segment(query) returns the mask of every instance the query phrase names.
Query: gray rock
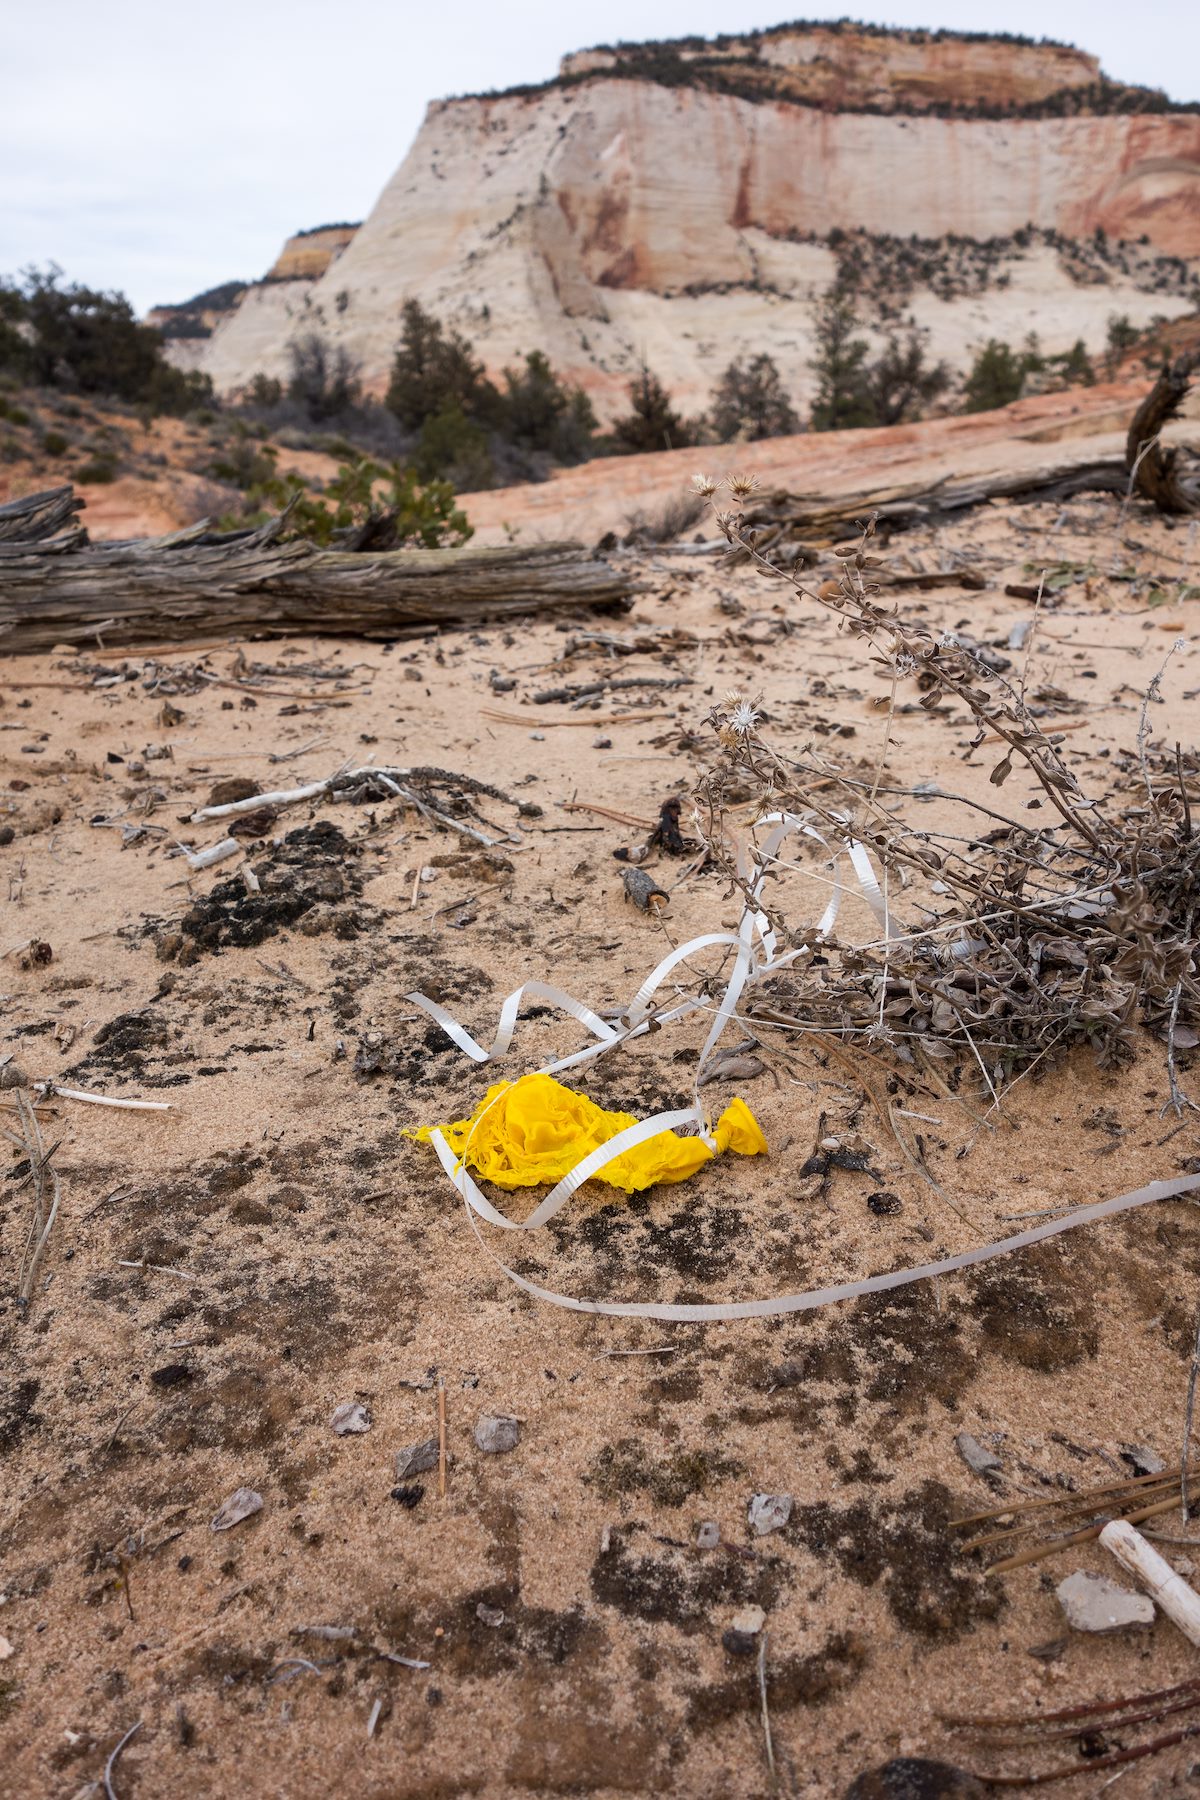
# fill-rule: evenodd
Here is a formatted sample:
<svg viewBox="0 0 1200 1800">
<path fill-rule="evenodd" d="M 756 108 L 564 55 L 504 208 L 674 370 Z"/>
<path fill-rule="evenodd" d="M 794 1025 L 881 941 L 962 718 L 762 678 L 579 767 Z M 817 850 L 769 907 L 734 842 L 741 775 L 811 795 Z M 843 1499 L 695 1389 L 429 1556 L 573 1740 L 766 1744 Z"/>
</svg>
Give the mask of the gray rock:
<svg viewBox="0 0 1200 1800">
<path fill-rule="evenodd" d="M 998 1471 L 1002 1468 L 1001 1459 L 992 1451 L 988 1449 L 969 1433 L 961 1432 L 954 1437 L 955 1448 L 963 1461 L 972 1473 L 983 1476 Z"/>
<path fill-rule="evenodd" d="M 439 1442 L 437 1436 L 402 1447 L 396 1454 L 395 1469 L 397 1479 L 403 1481 L 412 1476 L 429 1471 L 437 1467 L 439 1458 Z"/>
<path fill-rule="evenodd" d="M 371 1417 L 365 1406 L 355 1401 L 348 1401 L 338 1404 L 330 1418 L 330 1426 L 336 1435 L 361 1434 L 371 1430 Z"/>
<path fill-rule="evenodd" d="M 1129 1461 L 1138 1475 L 1153 1475 L 1162 1473 L 1166 1467 L 1164 1460 L 1149 1446 L 1137 1444 L 1120 1444 L 1121 1455 Z"/>
<path fill-rule="evenodd" d="M 482 1414 L 474 1427 L 475 1442 L 481 1451 L 488 1454 L 498 1454 L 508 1452 L 516 1448 L 520 1440 L 520 1425 L 517 1419 L 508 1415 Z"/>
<path fill-rule="evenodd" d="M 748 1523 L 756 1535 L 763 1536 L 782 1529 L 789 1521 L 793 1505 L 791 1494 L 758 1494 L 752 1497 L 748 1507 Z"/>
<path fill-rule="evenodd" d="M 709 1550 L 717 1548 L 720 1543 L 720 1528 L 718 1523 L 714 1521 L 705 1521 L 698 1526 L 696 1537 L 696 1547 L 703 1550 Z"/>
<path fill-rule="evenodd" d="M 861 1773 L 845 1792 L 844 1800 L 985 1800 L 985 1789 L 973 1775 L 948 1764 L 928 1759 L 904 1757 Z"/>
<path fill-rule="evenodd" d="M 211 1531 L 221 1531 L 229 1529 L 262 1509 L 264 1503 L 261 1494 L 248 1488 L 240 1487 L 224 1501 L 211 1522 Z"/>
<path fill-rule="evenodd" d="M 1075 1630 L 1105 1634 L 1127 1629 L 1146 1629 L 1154 1623 L 1155 1611 L 1153 1601 L 1147 1596 L 1133 1592 L 1101 1576 L 1077 1570 L 1057 1585 L 1056 1593 L 1068 1624 Z"/>
</svg>

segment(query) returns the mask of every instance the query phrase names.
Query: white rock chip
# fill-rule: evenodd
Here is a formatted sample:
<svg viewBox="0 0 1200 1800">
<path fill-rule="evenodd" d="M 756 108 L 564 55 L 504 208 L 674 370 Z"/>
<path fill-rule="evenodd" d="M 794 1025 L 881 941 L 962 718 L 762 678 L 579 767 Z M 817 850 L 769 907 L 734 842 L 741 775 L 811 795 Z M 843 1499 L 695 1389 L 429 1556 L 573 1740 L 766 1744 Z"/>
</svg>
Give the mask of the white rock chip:
<svg viewBox="0 0 1200 1800">
<path fill-rule="evenodd" d="M 330 1426 L 337 1435 L 360 1434 L 369 1431 L 372 1423 L 370 1413 L 361 1403 L 347 1400 L 336 1407 L 330 1418 Z"/>
<path fill-rule="evenodd" d="M 264 1504 L 262 1496 L 252 1489 L 240 1487 L 224 1501 L 211 1522 L 211 1529 L 215 1532 L 229 1529 L 261 1510 Z"/>
<path fill-rule="evenodd" d="M 750 1605 L 738 1611 L 731 1620 L 731 1630 L 751 1636 L 755 1636 L 762 1631 L 766 1618 L 765 1609 L 756 1605 Z"/>
<path fill-rule="evenodd" d="M 1147 1596 L 1135 1593 L 1103 1577 L 1082 1571 L 1077 1571 L 1058 1584 L 1056 1592 L 1068 1624 L 1075 1630 L 1104 1634 L 1129 1629 L 1143 1629 L 1152 1626 L 1155 1616 L 1154 1602 Z"/>
<path fill-rule="evenodd" d="M 714 1521 L 705 1521 L 698 1526 L 696 1537 L 696 1547 L 703 1550 L 709 1550 L 717 1548 L 720 1543 L 720 1528 L 718 1523 Z"/>
<path fill-rule="evenodd" d="M 757 1536 L 763 1536 L 782 1529 L 789 1521 L 793 1505 L 791 1494 L 758 1494 L 752 1497 L 748 1507 L 748 1523 Z"/>
</svg>

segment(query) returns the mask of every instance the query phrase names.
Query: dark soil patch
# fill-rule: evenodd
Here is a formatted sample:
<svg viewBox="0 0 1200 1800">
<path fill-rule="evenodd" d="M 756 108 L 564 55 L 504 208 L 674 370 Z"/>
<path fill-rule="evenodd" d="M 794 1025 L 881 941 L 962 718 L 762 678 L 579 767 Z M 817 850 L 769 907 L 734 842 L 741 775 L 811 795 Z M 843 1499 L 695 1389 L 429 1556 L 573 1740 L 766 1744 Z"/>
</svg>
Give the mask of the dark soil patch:
<svg viewBox="0 0 1200 1800">
<path fill-rule="evenodd" d="M 1006 1361 L 1031 1370 L 1051 1373 L 1096 1356 L 1099 1343 L 1097 1312 L 1090 1297 L 1094 1283 L 1082 1277 L 1077 1251 L 1073 1262 L 1063 1257 L 1056 1245 L 1038 1245 L 1022 1253 L 1019 1263 L 986 1269 L 973 1278 L 973 1312 L 980 1323 L 984 1344 Z"/>
<path fill-rule="evenodd" d="M 744 1221 L 735 1208 L 692 1199 L 663 1218 L 654 1218 L 655 1190 L 615 1203 L 607 1203 L 585 1217 L 552 1221 L 549 1228 L 561 1253 L 577 1252 L 580 1239 L 597 1261 L 593 1277 L 596 1293 L 604 1294 L 619 1286 L 628 1291 L 647 1276 L 687 1278 L 702 1288 L 727 1277 L 740 1245 L 745 1241 Z"/>
<path fill-rule="evenodd" d="M 591 1471 L 585 1476 L 606 1498 L 615 1498 L 634 1491 L 646 1491 L 659 1506 L 679 1507 L 693 1495 L 707 1491 L 712 1484 L 742 1472 L 743 1464 L 723 1457 L 715 1451 L 678 1449 L 665 1460 L 655 1461 L 638 1438 L 625 1437 L 612 1445 L 605 1445 L 594 1460 Z"/>
<path fill-rule="evenodd" d="M 41 1416 L 33 1410 L 40 1386 L 35 1378 L 25 1378 L 6 1390 L 0 1398 L 0 1452 L 5 1453 L 15 1449 L 21 1438 L 35 1431 L 42 1422 Z"/>
<path fill-rule="evenodd" d="M 822 1702 L 843 1691 L 858 1679 L 867 1661 L 867 1645 L 853 1633 L 832 1634 L 820 1650 L 805 1656 L 792 1656 L 767 1663 L 768 1702 L 772 1714 Z M 758 1715 L 761 1705 L 757 1667 L 752 1665 L 726 1681 L 700 1686 L 691 1692 L 686 1717 L 687 1728 L 692 1731 L 713 1728 L 736 1716 Z"/>
<path fill-rule="evenodd" d="M 118 1015 L 99 1028 L 93 1040 L 93 1049 L 67 1071 L 67 1077 L 85 1084 L 98 1075 L 132 1077 L 155 1085 L 154 1076 L 147 1071 L 147 1062 L 161 1060 L 153 1054 L 169 1049 L 172 1034 L 166 1020 L 154 1006 L 150 1006 Z"/>
<path fill-rule="evenodd" d="M 842 1508 L 825 1501 L 795 1510 L 787 1534 L 823 1559 L 833 1556 L 845 1574 L 864 1586 L 872 1586 L 882 1578 L 884 1595 L 899 1625 L 919 1636 L 953 1640 L 982 1621 L 997 1618 L 1005 1602 L 997 1580 L 982 1578 L 955 1549 L 946 1525 L 955 1510 L 951 1494 L 941 1483 L 930 1481 L 895 1499 L 880 1499 L 874 1506 L 862 1498 Z"/>
<path fill-rule="evenodd" d="M 671 1624 L 690 1634 L 709 1623 L 714 1608 L 754 1602 L 769 1610 L 777 1602 L 785 1579 L 785 1569 L 776 1557 L 748 1560 L 729 1549 L 702 1553 L 685 1546 L 667 1546 L 639 1555 L 632 1550 L 631 1541 L 642 1528 L 633 1526 L 619 1530 L 610 1528 L 607 1543 L 591 1567 L 590 1584 L 595 1599 L 631 1617 Z"/>
<path fill-rule="evenodd" d="M 253 864 L 261 891 L 249 892 L 239 876 L 219 881 L 173 926 L 152 922 L 159 958 L 190 965 L 206 952 L 216 953 L 227 947 L 254 947 L 311 914 L 313 930 L 329 931 L 342 938 L 354 938 L 369 922 L 363 910 L 344 903 L 359 898 L 366 878 L 354 862 L 362 854 L 359 846 L 348 841 L 339 827 L 325 820 L 291 831 L 266 859 Z"/>
</svg>

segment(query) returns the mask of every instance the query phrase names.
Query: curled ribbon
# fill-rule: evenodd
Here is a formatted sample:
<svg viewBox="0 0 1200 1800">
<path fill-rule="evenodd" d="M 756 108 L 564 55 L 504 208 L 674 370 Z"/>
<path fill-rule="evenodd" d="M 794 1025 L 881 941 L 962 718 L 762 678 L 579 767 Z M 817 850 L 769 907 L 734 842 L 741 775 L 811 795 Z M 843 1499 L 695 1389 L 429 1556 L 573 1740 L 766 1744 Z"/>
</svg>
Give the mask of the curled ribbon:
<svg viewBox="0 0 1200 1800">
<path fill-rule="evenodd" d="M 656 992 L 678 966 L 703 949 L 720 946 L 735 950 L 734 964 L 697 1064 L 692 1105 L 656 1114 L 627 1128 L 583 1157 L 524 1220 L 511 1220 L 486 1198 L 438 1129 L 429 1138 L 443 1168 L 466 1207 L 469 1222 L 485 1255 L 517 1286 L 540 1301 L 577 1312 L 678 1322 L 714 1322 L 795 1314 L 955 1272 L 1148 1203 L 1200 1190 L 1200 1175 L 1159 1182 L 1067 1213 L 1019 1234 L 915 1268 L 894 1270 L 854 1281 L 768 1299 L 698 1304 L 606 1302 L 570 1297 L 527 1280 L 495 1254 L 480 1232 L 479 1219 L 504 1230 L 530 1231 L 549 1223 L 578 1188 L 610 1161 L 665 1130 L 694 1126 L 711 1143 L 709 1122 L 699 1080 L 749 984 L 807 954 L 807 947 L 778 954 L 775 934 L 759 903 L 766 866 L 789 836 L 800 834 L 829 847 L 823 835 L 793 814 L 771 814 L 761 822 L 772 827 L 760 850 L 743 847 L 737 859 L 746 897 L 738 930 L 701 934 L 674 950 L 645 978 L 616 1026 L 557 985 L 530 980 L 505 997 L 491 1046 L 485 1050 L 442 1006 L 417 992 L 405 997 L 438 1023 L 457 1046 L 475 1062 L 486 1063 L 504 1056 L 511 1046 L 522 1002 L 527 998 L 548 1002 L 586 1027 L 596 1041 L 581 1050 L 544 1064 L 541 1073 L 554 1073 L 587 1062 L 665 1022 L 680 1018 L 705 1004 L 688 995 L 657 1014 L 652 1010 Z M 857 886 L 887 938 L 892 934 L 887 902 L 865 847 L 849 838 L 846 847 Z M 834 858 L 834 890 L 814 934 L 826 938 L 837 919 L 844 891 Z"/>
</svg>

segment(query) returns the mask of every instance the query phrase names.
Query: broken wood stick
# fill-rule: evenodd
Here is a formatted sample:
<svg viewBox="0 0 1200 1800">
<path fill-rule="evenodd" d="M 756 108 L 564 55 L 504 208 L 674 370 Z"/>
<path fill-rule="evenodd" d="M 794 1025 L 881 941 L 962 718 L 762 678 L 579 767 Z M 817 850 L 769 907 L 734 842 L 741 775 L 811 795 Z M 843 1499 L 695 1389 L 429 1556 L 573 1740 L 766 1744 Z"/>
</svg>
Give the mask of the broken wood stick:
<svg viewBox="0 0 1200 1800">
<path fill-rule="evenodd" d="M 1127 437 L 1126 464 L 1131 485 L 1164 513 L 1186 513 L 1200 510 L 1200 467 L 1179 446 L 1163 447 L 1160 434 L 1164 426 L 1177 415 L 1189 391 L 1192 375 L 1200 359 L 1196 353 L 1188 353 L 1165 365 L 1132 419 Z"/>
<path fill-rule="evenodd" d="M 1113 1520 L 1100 1531 L 1100 1542 L 1136 1580 L 1193 1645 L 1200 1646 L 1200 1596 L 1169 1564 L 1141 1533 L 1126 1520 Z"/>
<path fill-rule="evenodd" d="M 111 647 L 141 640 L 184 642 L 222 636 L 317 634 L 389 639 L 411 623 L 458 624 L 572 606 L 621 604 L 641 589 L 633 577 L 574 543 L 364 553 L 320 548 L 306 540 L 286 537 L 283 516 L 257 528 L 228 533 L 210 530 L 207 522 L 163 538 L 92 545 L 80 528 L 66 525 L 79 505 L 68 486 L 0 508 L 0 631 L 6 652 L 46 651 L 59 644 L 96 643 Z"/>
</svg>

